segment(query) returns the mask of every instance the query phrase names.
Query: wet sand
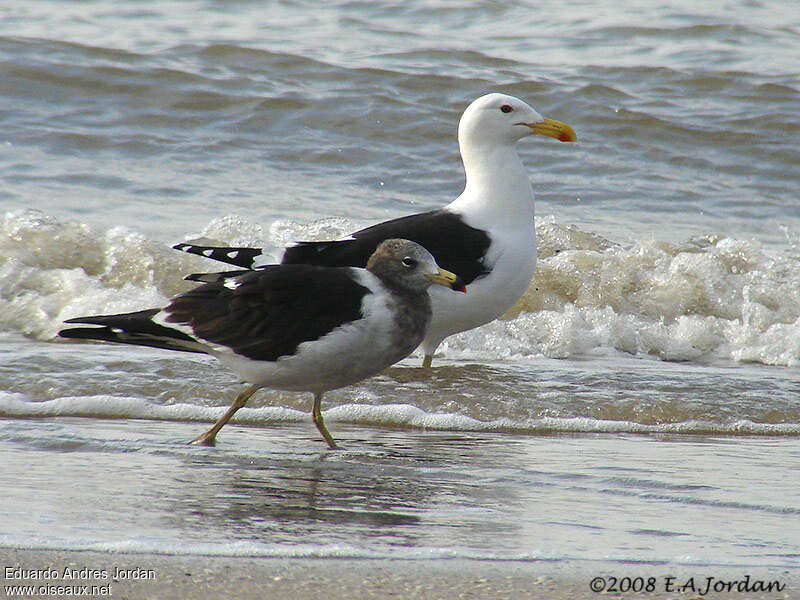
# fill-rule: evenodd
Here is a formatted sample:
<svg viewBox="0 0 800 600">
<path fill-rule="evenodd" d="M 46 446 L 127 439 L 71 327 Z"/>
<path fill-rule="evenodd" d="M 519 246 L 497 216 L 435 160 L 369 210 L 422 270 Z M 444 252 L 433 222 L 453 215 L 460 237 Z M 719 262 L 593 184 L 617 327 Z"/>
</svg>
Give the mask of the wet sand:
<svg viewBox="0 0 800 600">
<path fill-rule="evenodd" d="M 186 556 L 113 553 L 85 551 L 22 550 L 5 548 L 0 550 L 1 573 L 14 575 L 14 569 L 43 570 L 58 573 L 58 579 L 5 579 L 2 585 L 97 586 L 95 597 L 142 599 L 235 598 L 240 600 L 276 598 L 306 600 L 339 598 L 353 600 L 380 598 L 425 599 L 490 599 L 555 598 L 586 599 L 599 597 L 624 598 L 795 599 L 800 597 L 800 570 L 779 568 L 679 566 L 645 564 L 611 565 L 597 561 L 498 561 L 464 560 L 316 559 Z M 645 586 L 651 577 L 653 591 L 593 591 L 600 577 L 607 589 L 616 577 L 618 588 L 627 586 L 625 578 L 642 578 Z M 765 585 L 776 581 L 782 589 L 769 592 L 758 591 L 759 582 Z M 82 594 L 56 594 L 35 596 L 67 598 L 86 596 Z M 75 580 L 64 579 L 65 569 L 78 574 Z M 736 587 L 748 580 L 749 590 Z"/>
</svg>

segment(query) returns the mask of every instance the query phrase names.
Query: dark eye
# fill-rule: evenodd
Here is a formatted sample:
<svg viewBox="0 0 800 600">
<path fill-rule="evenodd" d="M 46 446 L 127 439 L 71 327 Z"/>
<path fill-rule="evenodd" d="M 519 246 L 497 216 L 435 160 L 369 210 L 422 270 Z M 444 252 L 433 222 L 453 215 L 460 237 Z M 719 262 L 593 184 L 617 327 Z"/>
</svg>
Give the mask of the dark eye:
<svg viewBox="0 0 800 600">
<path fill-rule="evenodd" d="M 503 113 L 509 113 L 513 111 L 513 107 L 507 104 L 503 105 L 500 109 Z"/>
<path fill-rule="evenodd" d="M 416 260 L 410 257 L 404 257 L 402 260 L 402 264 L 406 267 L 411 268 L 415 266 L 416 266 L 417 262 Z"/>
</svg>

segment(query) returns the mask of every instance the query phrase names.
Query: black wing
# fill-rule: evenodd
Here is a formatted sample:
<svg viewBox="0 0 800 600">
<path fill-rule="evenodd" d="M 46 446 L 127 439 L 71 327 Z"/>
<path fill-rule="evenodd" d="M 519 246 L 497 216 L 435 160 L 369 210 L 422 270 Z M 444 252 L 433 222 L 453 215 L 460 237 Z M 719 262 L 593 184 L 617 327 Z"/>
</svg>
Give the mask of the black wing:
<svg viewBox="0 0 800 600">
<path fill-rule="evenodd" d="M 240 269 L 232 271 L 205 273 L 196 273 L 190 274 L 184 277 L 184 280 L 191 281 L 195 281 L 205 283 L 213 283 L 222 282 L 252 272 L 253 268 L 244 270 Z"/>
<path fill-rule="evenodd" d="M 293 354 L 302 342 L 316 340 L 339 326 L 361 318 L 361 306 L 363 298 L 370 290 L 355 281 L 349 269 L 329 269 L 306 265 L 272 265 L 231 280 L 208 283 L 176 297 L 164 310 L 169 314 L 165 321 L 190 326 L 197 337 L 205 341 L 231 348 L 236 353 L 255 360 L 273 361 L 280 357 Z"/>
<path fill-rule="evenodd" d="M 487 274 L 490 270 L 483 261 L 492 240 L 485 231 L 468 226 L 460 216 L 446 210 L 440 209 L 429 212 L 411 215 L 377 224 L 352 234 L 352 239 L 324 242 L 301 242 L 285 250 L 282 260 L 282 264 L 307 264 L 325 266 L 351 266 L 364 267 L 369 257 L 383 240 L 393 238 L 403 238 L 419 243 L 431 253 L 441 267 L 458 275 L 468 285 L 477 278 Z"/>
<path fill-rule="evenodd" d="M 241 247 L 203 246 L 186 243 L 181 243 L 172 246 L 173 249 L 205 257 L 217 261 L 233 265 L 245 269 L 253 269 L 255 258 L 262 254 L 262 249 Z"/>
<path fill-rule="evenodd" d="M 123 314 L 82 317 L 67 320 L 66 323 L 91 325 L 91 327 L 70 328 L 59 331 L 58 335 L 65 338 L 80 339 L 138 345 L 171 350 L 204 353 L 201 345 L 193 338 L 182 332 L 153 322 L 152 317 L 159 313 L 161 309 L 149 309 L 141 311 Z"/>
</svg>

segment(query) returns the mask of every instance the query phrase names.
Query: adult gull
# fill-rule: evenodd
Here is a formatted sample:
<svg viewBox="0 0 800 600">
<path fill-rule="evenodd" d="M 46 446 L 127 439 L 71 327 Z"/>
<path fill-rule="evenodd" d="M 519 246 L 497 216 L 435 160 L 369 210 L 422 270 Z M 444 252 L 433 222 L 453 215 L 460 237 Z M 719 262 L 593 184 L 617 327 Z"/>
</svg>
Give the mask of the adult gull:
<svg viewBox="0 0 800 600">
<path fill-rule="evenodd" d="M 415 241 L 430 251 L 440 266 L 457 274 L 469 286 L 470 294 L 463 295 L 439 288 L 431 290 L 433 319 L 422 344 L 424 366 L 429 367 L 437 347 L 448 336 L 480 326 L 501 316 L 520 298 L 530 284 L 536 265 L 536 246 L 534 220 L 534 195 L 529 178 L 516 151 L 517 142 L 529 136 L 540 135 L 566 142 L 576 142 L 577 136 L 569 125 L 544 117 L 520 99 L 499 92 L 479 97 L 466 108 L 459 122 L 458 139 L 467 183 L 460 196 L 443 208 L 386 221 L 356 232 L 344 239 L 332 241 L 301 242 L 286 249 L 282 259 L 283 264 L 308 264 L 330 266 L 363 266 L 379 243 L 388 238 L 399 237 Z M 261 249 L 177 244 L 175 248 L 245 268 L 258 269 Z"/>
</svg>

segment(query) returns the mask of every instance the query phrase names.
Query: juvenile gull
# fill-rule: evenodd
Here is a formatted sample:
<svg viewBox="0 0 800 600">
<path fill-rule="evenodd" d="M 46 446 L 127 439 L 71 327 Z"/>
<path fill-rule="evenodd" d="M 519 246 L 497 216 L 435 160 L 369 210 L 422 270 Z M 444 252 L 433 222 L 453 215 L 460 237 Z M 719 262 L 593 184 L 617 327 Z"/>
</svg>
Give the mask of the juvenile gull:
<svg viewBox="0 0 800 600">
<path fill-rule="evenodd" d="M 324 424 L 320 406 L 324 392 L 349 385 L 376 374 L 410 354 L 423 339 L 431 319 L 431 304 L 428 289 L 433 283 L 464 292 L 463 282 L 454 274 L 439 268 L 431 254 L 418 244 L 407 240 L 392 239 L 382 242 L 370 256 L 365 269 L 353 267 L 332 268 L 308 265 L 271 265 L 257 271 L 242 271 L 211 277 L 212 281 L 174 298 L 165 308 L 114 315 L 79 317 L 65 322 L 92 326 L 60 330 L 60 337 L 125 343 L 173 350 L 211 354 L 248 383 L 216 424 L 194 442 L 213 446 L 217 433 L 260 387 L 293 391 L 314 392 L 312 419 L 330 447 L 337 446 Z"/>
<path fill-rule="evenodd" d="M 572 128 L 563 123 L 543 117 L 521 99 L 493 92 L 478 98 L 467 107 L 459 122 L 458 139 L 466 177 L 465 189 L 457 199 L 441 209 L 394 219 L 361 230 L 342 240 L 322 242 L 301 242 L 285 250 L 283 264 L 299 263 L 332 266 L 363 266 L 374 249 L 384 239 L 398 237 L 417 241 L 432 253 L 439 265 L 457 274 L 470 288 L 470 293 L 464 296 L 437 289 L 431 290 L 433 319 L 422 345 L 425 366 L 430 366 L 434 352 L 446 337 L 491 322 L 512 307 L 529 286 L 536 266 L 536 248 L 534 222 L 534 197 L 530 182 L 516 151 L 516 142 L 529 135 L 541 135 L 572 143 L 578 139 Z M 259 268 L 257 258 L 262 252 L 256 248 L 233 248 L 177 244 L 175 248 L 245 268 Z"/>
</svg>

